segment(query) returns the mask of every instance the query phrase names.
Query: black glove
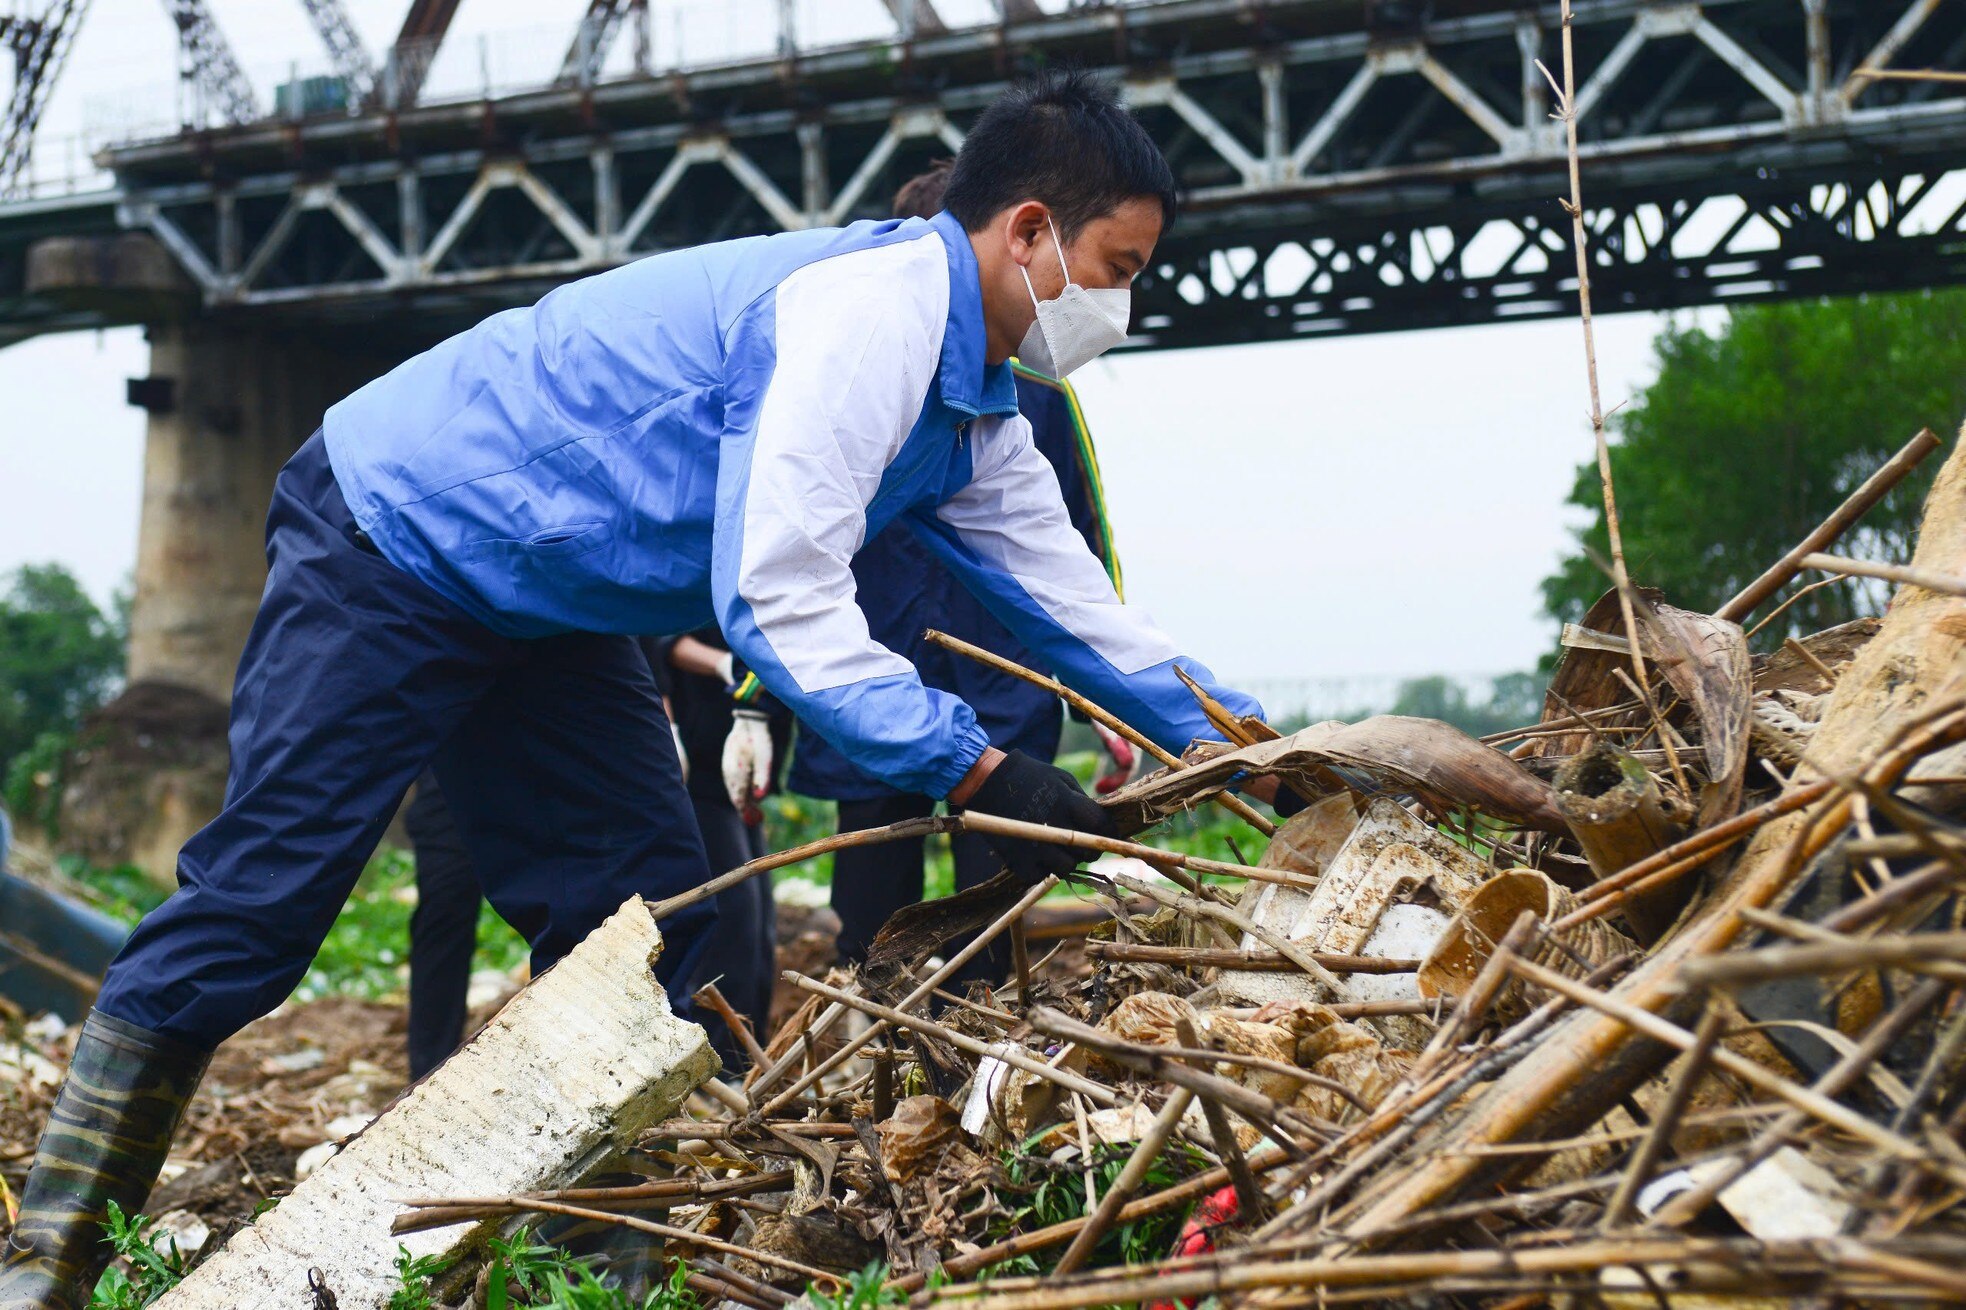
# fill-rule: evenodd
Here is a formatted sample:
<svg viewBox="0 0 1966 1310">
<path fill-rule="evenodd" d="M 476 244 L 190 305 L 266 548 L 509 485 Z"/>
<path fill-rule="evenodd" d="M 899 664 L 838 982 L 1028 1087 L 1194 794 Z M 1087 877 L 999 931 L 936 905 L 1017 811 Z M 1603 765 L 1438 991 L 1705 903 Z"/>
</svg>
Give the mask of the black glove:
<svg viewBox="0 0 1966 1310">
<path fill-rule="evenodd" d="M 1083 789 L 1073 774 L 1013 749 L 972 793 L 966 808 L 1006 818 L 1105 836 L 1119 836 L 1106 812 Z M 1085 856 L 1071 847 L 990 834 L 987 841 L 1014 874 L 1033 883 L 1050 874 L 1061 874 L 1075 868 Z"/>
</svg>

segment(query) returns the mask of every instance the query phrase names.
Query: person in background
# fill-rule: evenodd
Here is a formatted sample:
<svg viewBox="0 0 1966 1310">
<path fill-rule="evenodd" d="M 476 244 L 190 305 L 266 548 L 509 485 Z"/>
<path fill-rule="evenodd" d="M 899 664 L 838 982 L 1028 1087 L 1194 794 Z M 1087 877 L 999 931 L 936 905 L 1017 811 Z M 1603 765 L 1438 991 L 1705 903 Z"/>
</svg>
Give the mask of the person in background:
<svg viewBox="0 0 1966 1310">
<path fill-rule="evenodd" d="M 956 694 L 973 708 L 992 745 L 1050 762 L 1058 752 L 1063 714 L 1054 694 L 923 639 L 924 629 L 936 628 L 1028 667 L 1043 668 L 1043 661 L 1014 636 L 936 557 L 920 538 L 897 525 L 866 543 L 853 558 L 852 572 L 873 639 L 910 660 L 925 685 Z M 1106 514 L 1097 457 L 1072 386 L 1012 360 L 1019 412 L 1030 424 L 1034 444 L 1055 475 L 1073 528 L 1101 562 L 1116 591 L 1123 596 L 1121 572 Z M 834 856 L 830 901 L 841 922 L 837 951 L 842 965 L 863 962 L 875 934 L 894 911 L 923 898 L 926 838 L 845 849 Z M 879 827 L 932 813 L 936 799 L 886 786 L 817 734 L 808 730 L 801 735 L 788 780 L 790 791 L 837 802 L 840 832 Z M 892 204 L 895 218 L 929 218 L 941 211 L 953 161 L 945 161 L 903 185 Z M 976 834 L 957 833 L 950 838 L 957 891 L 986 882 L 1003 866 L 986 840 Z M 1001 941 L 967 965 L 962 980 L 1001 978 L 1007 968 L 1006 948 Z M 1105 782 L 1116 786 L 1135 763 L 1131 745 L 1095 726 L 1116 766 Z"/>
<path fill-rule="evenodd" d="M 680 636 L 642 641 L 671 714 L 687 790 L 714 877 L 764 855 L 767 849 L 760 802 L 775 791 L 792 733 L 792 718 L 730 651 L 714 625 Z M 760 1044 L 769 1038 L 768 1017 L 777 972 L 775 906 L 769 874 L 741 882 L 716 896 L 717 920 L 691 980 L 692 989 L 713 981 L 736 1013 L 748 1021 Z M 742 1073 L 750 1064 L 741 1041 L 708 1014 L 700 1012 L 729 1074 Z"/>
<path fill-rule="evenodd" d="M 784 761 L 791 719 L 748 673 L 740 673 L 714 626 L 680 637 L 642 639 L 641 645 L 669 713 L 690 801 L 714 876 L 766 853 L 759 801 L 776 788 L 776 762 Z M 418 899 L 410 923 L 408 1051 L 411 1079 L 420 1079 L 444 1061 L 462 1042 L 483 892 L 470 855 L 434 775 L 426 770 L 404 818 L 415 856 Z M 693 991 L 712 981 L 763 1041 L 776 972 L 774 908 L 769 879 L 757 877 L 717 896 L 718 917 L 688 987 Z M 742 1042 L 719 1021 L 701 1015 L 728 1073 L 742 1073 L 750 1063 Z"/>
<path fill-rule="evenodd" d="M 410 1077 L 419 1080 L 444 1061 L 462 1042 L 467 1018 L 469 989 L 483 892 L 471 858 L 433 772 L 424 771 L 403 819 L 414 853 L 417 900 L 410 923 L 407 1041 Z"/>
</svg>

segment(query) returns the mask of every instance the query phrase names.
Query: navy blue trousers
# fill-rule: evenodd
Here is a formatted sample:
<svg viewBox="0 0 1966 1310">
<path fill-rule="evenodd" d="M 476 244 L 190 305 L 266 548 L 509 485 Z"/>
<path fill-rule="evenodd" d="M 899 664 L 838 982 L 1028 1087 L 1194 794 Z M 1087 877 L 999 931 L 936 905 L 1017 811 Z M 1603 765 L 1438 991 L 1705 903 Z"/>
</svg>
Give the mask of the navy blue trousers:
<svg viewBox="0 0 1966 1310">
<path fill-rule="evenodd" d="M 231 758 L 225 807 L 179 854 L 179 890 L 140 924 L 106 976 L 97 1004 L 107 1014 L 183 1041 L 212 1046 L 283 1001 L 303 975 L 411 782 L 427 766 L 435 771 L 490 903 L 531 944 L 535 973 L 551 965 L 633 894 L 657 899 L 695 887 L 710 875 L 648 663 L 630 637 L 582 634 L 521 641 L 497 635 L 374 552 L 351 519 L 317 432 L 290 461 L 277 481 L 268 522 L 268 581 L 236 679 L 229 734 Z M 657 973 L 687 1014 L 686 988 L 717 910 L 707 902 L 667 919 Z"/>
<path fill-rule="evenodd" d="M 411 1078 L 420 1080 L 456 1050 L 464 1035 L 471 970 L 476 947 L 481 891 L 470 857 L 438 783 L 425 775 L 405 816 L 415 855 L 418 901 L 410 923 L 410 974 L 407 1043 Z M 748 1019 L 761 1042 L 766 1035 L 775 974 L 775 913 L 769 877 L 757 877 L 728 888 L 713 900 L 718 913 L 686 990 L 691 994 L 713 981 L 738 1013 Z M 729 801 L 691 797 L 713 876 L 765 855 L 763 826 L 746 825 Z M 743 1073 L 750 1063 L 744 1047 L 714 1016 L 700 1015 L 728 1072 Z"/>
</svg>

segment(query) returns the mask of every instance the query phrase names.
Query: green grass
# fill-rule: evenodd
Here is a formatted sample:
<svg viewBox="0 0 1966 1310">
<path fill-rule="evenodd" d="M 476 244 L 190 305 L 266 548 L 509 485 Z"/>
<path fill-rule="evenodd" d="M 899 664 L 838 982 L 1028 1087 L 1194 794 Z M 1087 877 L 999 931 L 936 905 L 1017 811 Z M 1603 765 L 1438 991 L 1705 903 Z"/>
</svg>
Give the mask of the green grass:
<svg viewBox="0 0 1966 1310">
<path fill-rule="evenodd" d="M 1000 1158 L 1005 1182 L 998 1195 L 1004 1209 L 992 1225 L 992 1241 L 1084 1217 L 1087 1212 L 1082 1162 L 1076 1156 L 1062 1163 L 1034 1149 L 1036 1141 L 1052 1130 L 1046 1129 Z M 1086 1263 L 1091 1266 L 1150 1264 L 1166 1257 L 1190 1207 L 1180 1206 L 1124 1224 L 1116 1224 L 1102 1239 Z M 1204 1157 L 1192 1145 L 1174 1141 L 1156 1158 L 1134 1193 L 1142 1196 L 1169 1187 L 1208 1166 Z M 1136 1143 L 1096 1144 L 1092 1170 L 1099 1195 L 1104 1196 L 1122 1172 Z M 978 1282 L 997 1276 L 1028 1276 L 1046 1273 L 1063 1253 L 1063 1247 L 1039 1254 L 1022 1256 L 997 1264 L 979 1274 Z"/>
<path fill-rule="evenodd" d="M 409 923 L 414 907 L 414 859 L 407 851 L 384 847 L 368 864 L 294 996 L 306 1001 L 329 995 L 348 995 L 379 1001 L 402 994 L 407 985 Z M 134 867 L 94 868 L 73 860 L 63 861 L 63 872 L 84 890 L 95 907 L 132 926 L 163 901 L 166 892 Z M 486 904 L 481 905 L 475 969 L 510 971 L 528 956 L 527 943 Z"/>
</svg>

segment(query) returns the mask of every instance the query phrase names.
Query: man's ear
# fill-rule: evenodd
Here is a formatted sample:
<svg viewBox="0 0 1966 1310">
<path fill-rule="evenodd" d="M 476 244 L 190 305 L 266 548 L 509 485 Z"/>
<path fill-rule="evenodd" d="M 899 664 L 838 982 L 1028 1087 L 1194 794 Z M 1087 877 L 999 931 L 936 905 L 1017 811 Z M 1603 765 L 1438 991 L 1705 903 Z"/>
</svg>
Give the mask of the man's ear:
<svg viewBox="0 0 1966 1310">
<path fill-rule="evenodd" d="M 1042 240 L 1049 234 L 1049 211 L 1041 202 L 1030 200 L 1011 207 L 1005 211 L 1003 227 L 1009 255 L 1014 262 L 1029 267 Z"/>
</svg>

